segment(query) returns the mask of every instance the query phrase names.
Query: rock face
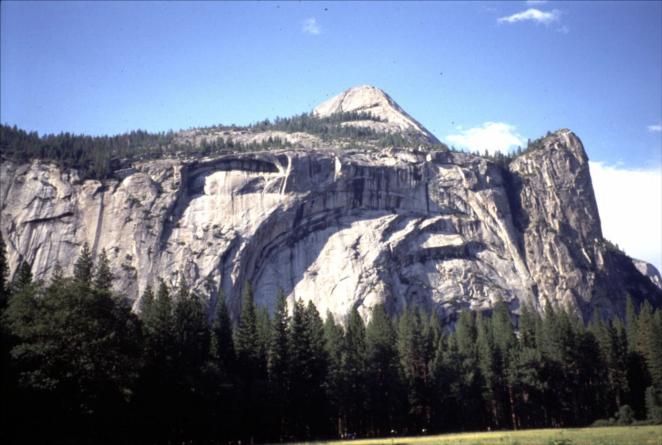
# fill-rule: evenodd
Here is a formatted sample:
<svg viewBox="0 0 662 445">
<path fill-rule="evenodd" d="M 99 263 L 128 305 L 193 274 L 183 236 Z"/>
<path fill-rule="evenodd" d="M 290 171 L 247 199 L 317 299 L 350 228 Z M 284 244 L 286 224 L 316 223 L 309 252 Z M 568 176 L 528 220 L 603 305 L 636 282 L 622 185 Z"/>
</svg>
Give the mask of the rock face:
<svg viewBox="0 0 662 445">
<path fill-rule="evenodd" d="M 646 262 L 641 260 L 633 259 L 633 262 L 638 271 L 643 275 L 647 277 L 658 287 L 662 289 L 662 277 L 657 269 L 652 265 Z"/>
<path fill-rule="evenodd" d="M 115 287 L 137 302 L 144 288 L 161 278 L 175 286 L 183 277 L 193 289 L 213 301 L 223 291 L 235 316 L 238 312 L 242 288 L 251 281 L 257 304 L 273 308 L 279 287 L 292 299 L 312 300 L 323 315 L 328 310 L 340 320 L 355 306 L 367 318 L 373 305 L 384 302 L 392 313 L 416 303 L 452 320 L 460 309 L 488 310 L 498 300 L 506 301 L 515 313 L 524 302 L 538 309 L 546 301 L 558 306 L 572 306 L 588 317 L 596 310 L 606 314 L 623 313 L 626 294 L 638 301 L 649 299 L 656 305 L 662 304 L 662 291 L 638 271 L 630 258 L 612 248 L 603 240 L 585 152 L 579 139 L 569 130 L 561 130 L 542 140 L 539 148 L 520 156 L 504 167 L 478 156 L 461 153 L 387 149 L 379 151 L 291 150 L 227 155 L 211 159 L 147 161 L 117 172 L 114 179 L 81 181 L 76 174 L 42 162 L 20 165 L 0 163 L 0 228 L 6 242 L 12 271 L 23 260 L 31 262 L 36 278 L 47 278 L 57 263 L 70 271 L 84 241 L 97 253 L 106 249 L 116 278 Z"/>
<path fill-rule="evenodd" d="M 431 144 L 439 144 L 439 140 L 431 133 L 402 109 L 390 96 L 380 89 L 368 85 L 364 85 L 351 88 L 340 94 L 322 103 L 313 110 L 314 114 L 321 117 L 327 117 L 337 113 L 350 112 L 368 113 L 381 121 L 356 121 L 344 123 L 350 125 L 366 127 L 382 132 L 401 133 L 406 133 L 417 136 L 423 142 Z"/>
</svg>

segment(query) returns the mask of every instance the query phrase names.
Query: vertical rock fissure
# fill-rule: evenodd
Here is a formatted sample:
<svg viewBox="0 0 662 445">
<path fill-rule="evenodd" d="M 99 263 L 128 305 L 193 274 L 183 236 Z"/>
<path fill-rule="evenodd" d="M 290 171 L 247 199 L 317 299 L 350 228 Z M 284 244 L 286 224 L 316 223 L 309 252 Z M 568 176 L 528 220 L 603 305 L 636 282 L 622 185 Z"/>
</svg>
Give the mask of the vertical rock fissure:
<svg viewBox="0 0 662 445">
<path fill-rule="evenodd" d="M 99 209 L 97 217 L 96 225 L 95 234 L 94 240 L 92 248 L 92 253 L 96 255 L 98 251 L 99 240 L 101 236 L 102 232 L 104 216 L 104 203 L 105 187 L 103 184 L 99 190 Z"/>
<path fill-rule="evenodd" d="M 580 142 L 571 133 L 559 132 L 544 139 L 540 147 L 512 160 L 506 168 L 473 154 L 387 149 L 381 151 L 339 150 L 292 150 L 240 153 L 199 161 L 167 159 L 143 161 L 121 181 L 79 181 L 76 175 L 66 175 L 54 166 L 34 163 L 20 167 L 1 162 L 2 232 L 7 242 L 11 270 L 15 270 L 21 258 L 32 260 L 35 276 L 47 278 L 55 261 L 74 258 L 82 242 L 88 238 L 95 252 L 112 249 L 113 272 L 118 274 L 117 287 L 135 299 L 148 283 L 155 284 L 160 277 L 175 286 L 178 272 L 183 272 L 192 288 L 215 299 L 222 288 L 235 318 L 244 281 L 252 279 L 257 303 L 272 306 L 278 286 L 294 297 L 319 302 L 340 320 L 351 306 L 371 307 L 381 301 L 400 311 L 410 299 L 451 318 L 459 306 L 488 310 L 490 302 L 502 298 L 516 311 L 520 302 L 530 301 L 534 306 L 546 297 L 558 304 L 574 304 L 586 312 L 599 301 L 604 311 L 621 311 L 620 295 L 631 291 L 634 299 L 657 298 L 626 265 L 630 258 L 609 253 L 600 235 L 587 165 Z"/>
</svg>

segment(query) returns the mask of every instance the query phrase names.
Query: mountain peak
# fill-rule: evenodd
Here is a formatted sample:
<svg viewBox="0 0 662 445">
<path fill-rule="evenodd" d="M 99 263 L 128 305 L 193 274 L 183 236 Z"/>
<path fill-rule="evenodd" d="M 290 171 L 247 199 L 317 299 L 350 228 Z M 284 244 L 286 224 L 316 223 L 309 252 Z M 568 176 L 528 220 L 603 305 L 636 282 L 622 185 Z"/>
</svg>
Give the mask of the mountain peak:
<svg viewBox="0 0 662 445">
<path fill-rule="evenodd" d="M 321 114 L 325 112 L 331 113 L 356 111 L 360 108 L 367 108 L 379 105 L 393 107 L 398 105 L 384 91 L 371 85 L 358 85 L 350 88 L 319 105 L 315 111 Z"/>
<path fill-rule="evenodd" d="M 313 111 L 316 116 L 326 117 L 336 113 L 347 112 L 358 112 L 370 114 L 381 121 L 383 125 L 379 126 L 364 124 L 378 130 L 394 133 L 412 133 L 420 135 L 428 143 L 439 143 L 438 139 L 424 127 L 401 108 L 389 95 L 379 88 L 369 85 L 359 85 L 348 89 L 334 97 L 318 105 Z"/>
</svg>

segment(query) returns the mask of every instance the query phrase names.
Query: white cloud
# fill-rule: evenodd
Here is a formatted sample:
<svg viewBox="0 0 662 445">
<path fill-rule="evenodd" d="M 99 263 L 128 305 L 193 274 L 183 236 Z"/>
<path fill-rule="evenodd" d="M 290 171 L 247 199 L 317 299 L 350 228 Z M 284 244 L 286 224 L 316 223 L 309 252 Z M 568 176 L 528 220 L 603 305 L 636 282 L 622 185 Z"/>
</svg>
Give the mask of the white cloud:
<svg viewBox="0 0 662 445">
<path fill-rule="evenodd" d="M 560 20 L 560 11 L 555 9 L 550 11 L 544 11 L 534 8 L 530 8 L 524 11 L 508 16 L 496 19 L 498 23 L 509 23 L 509 24 L 526 21 L 531 21 L 542 24 L 547 25 Z"/>
<path fill-rule="evenodd" d="M 654 124 L 656 125 L 651 125 L 647 126 L 648 131 L 651 132 L 662 132 L 662 124 Z"/>
<path fill-rule="evenodd" d="M 472 151 L 478 151 L 482 153 L 485 150 L 492 154 L 498 151 L 505 153 L 518 146 L 523 146 L 525 142 L 524 138 L 516 132 L 516 127 L 507 123 L 493 122 L 486 122 L 480 126 L 461 131 L 459 134 L 454 134 L 447 136 L 446 141 L 453 145 Z"/>
<path fill-rule="evenodd" d="M 311 17 L 304 20 L 302 27 L 302 32 L 313 35 L 317 35 L 321 34 L 321 26 L 317 22 L 316 17 Z"/>
<path fill-rule="evenodd" d="M 662 168 L 641 170 L 620 168 L 616 166 L 609 166 L 599 162 L 589 162 L 590 169 L 604 237 L 617 244 L 630 256 L 647 261 L 662 271 Z"/>
<path fill-rule="evenodd" d="M 529 5 L 542 4 L 544 4 L 548 2 L 548 0 L 526 0 L 526 2 L 525 3 Z"/>
</svg>

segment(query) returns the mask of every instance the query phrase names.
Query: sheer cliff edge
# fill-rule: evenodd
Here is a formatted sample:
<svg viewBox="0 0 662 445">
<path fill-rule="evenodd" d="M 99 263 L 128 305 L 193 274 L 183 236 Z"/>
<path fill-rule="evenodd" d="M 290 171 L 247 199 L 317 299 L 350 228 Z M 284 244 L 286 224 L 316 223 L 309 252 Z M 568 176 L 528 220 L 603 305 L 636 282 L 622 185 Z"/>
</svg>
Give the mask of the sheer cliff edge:
<svg viewBox="0 0 662 445">
<path fill-rule="evenodd" d="M 139 161 L 103 180 L 81 180 L 77 172 L 42 160 L 19 164 L 5 160 L 0 165 L 0 229 L 6 242 L 12 272 L 22 260 L 31 263 L 35 278 L 48 279 L 57 263 L 68 271 L 86 241 L 96 254 L 105 248 L 111 263 L 116 288 L 137 302 L 144 288 L 162 278 L 172 285 L 184 278 L 192 289 L 214 302 L 222 291 L 233 313 L 238 313 L 242 287 L 251 282 L 257 304 L 273 308 L 279 288 L 292 298 L 312 300 L 323 315 L 328 310 L 340 320 L 355 306 L 366 318 L 374 305 L 383 302 L 394 313 L 413 303 L 435 311 L 451 321 L 461 309 L 489 310 L 496 301 L 504 300 L 515 314 L 524 303 L 538 309 L 547 304 L 573 307 L 589 318 L 595 310 L 605 314 L 623 314 L 627 294 L 637 301 L 648 300 L 656 306 L 662 304 L 662 291 L 641 267 L 603 238 L 586 155 L 580 139 L 569 130 L 560 130 L 540 140 L 535 148 L 502 164 L 476 155 L 431 148 L 335 149 L 331 147 L 279 149 L 218 155 L 195 159 L 170 158 Z M 389 111 L 370 125 L 418 134 L 421 140 L 438 144 L 436 138 L 406 114 L 391 116 Z M 344 100 L 335 98 L 316 109 L 316 113 L 336 113 Z M 371 108 L 385 106 L 372 96 Z M 363 111 L 361 106 L 346 107 L 351 111 Z"/>
</svg>

